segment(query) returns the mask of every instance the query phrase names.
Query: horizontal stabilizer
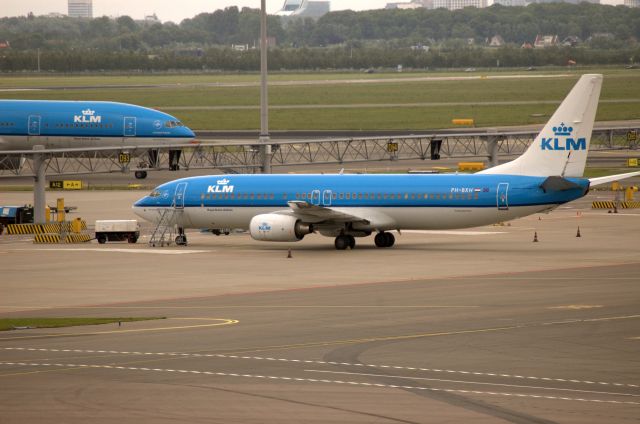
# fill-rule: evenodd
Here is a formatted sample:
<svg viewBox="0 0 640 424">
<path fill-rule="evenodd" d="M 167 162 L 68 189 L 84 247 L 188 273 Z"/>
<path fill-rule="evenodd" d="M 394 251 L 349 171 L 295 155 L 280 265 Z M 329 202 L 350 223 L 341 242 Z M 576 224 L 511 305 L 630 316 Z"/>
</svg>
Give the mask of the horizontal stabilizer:
<svg viewBox="0 0 640 424">
<path fill-rule="evenodd" d="M 564 191 L 574 189 L 581 189 L 581 186 L 562 177 L 558 176 L 551 176 L 546 178 L 544 182 L 540 186 L 545 193 L 551 191 Z"/>
<path fill-rule="evenodd" d="M 592 178 L 589 179 L 591 186 L 595 186 L 612 182 L 617 181 L 636 176 L 640 175 L 640 171 L 631 172 L 602 177 Z"/>
</svg>

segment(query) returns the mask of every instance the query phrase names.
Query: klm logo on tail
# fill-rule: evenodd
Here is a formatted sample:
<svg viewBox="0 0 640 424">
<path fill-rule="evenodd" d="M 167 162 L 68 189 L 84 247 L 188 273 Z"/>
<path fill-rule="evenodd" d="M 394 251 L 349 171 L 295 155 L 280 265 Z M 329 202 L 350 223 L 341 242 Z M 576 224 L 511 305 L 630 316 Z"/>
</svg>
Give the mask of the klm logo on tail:
<svg viewBox="0 0 640 424">
<path fill-rule="evenodd" d="M 541 142 L 541 150 L 586 150 L 586 138 L 579 138 L 577 139 L 570 137 L 574 127 L 567 127 L 563 122 L 557 127 L 553 127 L 555 137 L 542 137 Z"/>
</svg>

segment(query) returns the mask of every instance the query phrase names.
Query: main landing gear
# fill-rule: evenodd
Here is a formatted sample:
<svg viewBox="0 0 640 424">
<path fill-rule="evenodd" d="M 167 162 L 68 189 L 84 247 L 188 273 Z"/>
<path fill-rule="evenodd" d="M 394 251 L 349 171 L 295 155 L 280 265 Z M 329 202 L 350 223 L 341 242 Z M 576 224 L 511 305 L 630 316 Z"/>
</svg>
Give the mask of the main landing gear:
<svg viewBox="0 0 640 424">
<path fill-rule="evenodd" d="M 395 242 L 395 238 L 393 234 L 385 232 L 380 232 L 375 236 L 374 241 L 376 246 L 379 247 L 391 247 L 393 246 Z"/>
<path fill-rule="evenodd" d="M 178 230 L 178 235 L 175 239 L 175 241 L 176 245 L 185 246 L 187 245 L 187 238 L 183 228 L 179 227 Z"/>
<path fill-rule="evenodd" d="M 348 248 L 354 249 L 355 247 L 355 239 L 353 236 L 349 235 L 340 235 L 336 237 L 335 242 L 335 248 L 338 250 L 344 250 Z"/>
</svg>

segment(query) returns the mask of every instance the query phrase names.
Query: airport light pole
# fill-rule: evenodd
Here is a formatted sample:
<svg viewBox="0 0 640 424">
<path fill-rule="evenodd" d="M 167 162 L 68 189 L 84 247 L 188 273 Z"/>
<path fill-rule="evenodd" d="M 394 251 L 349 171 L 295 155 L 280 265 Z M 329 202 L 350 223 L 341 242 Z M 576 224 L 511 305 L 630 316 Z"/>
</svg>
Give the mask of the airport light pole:
<svg viewBox="0 0 640 424">
<path fill-rule="evenodd" d="M 261 0 L 261 13 L 260 24 L 261 28 L 260 51 L 261 87 L 261 103 L 260 107 L 261 121 L 260 135 L 259 138 L 261 158 L 261 171 L 265 174 L 271 173 L 271 146 L 269 142 L 268 117 L 268 100 L 267 77 L 267 53 L 268 49 L 267 42 L 267 23 L 266 0 Z"/>
</svg>

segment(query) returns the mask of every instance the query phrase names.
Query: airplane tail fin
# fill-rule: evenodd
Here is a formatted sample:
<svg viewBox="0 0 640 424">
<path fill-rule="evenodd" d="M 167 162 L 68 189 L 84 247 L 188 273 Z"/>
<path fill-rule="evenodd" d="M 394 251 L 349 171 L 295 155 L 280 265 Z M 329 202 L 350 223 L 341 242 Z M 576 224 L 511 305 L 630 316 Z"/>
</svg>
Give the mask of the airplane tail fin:
<svg viewBox="0 0 640 424">
<path fill-rule="evenodd" d="M 512 161 L 480 172 L 486 174 L 501 174 L 541 176 L 582 177 L 585 166 L 602 83 L 602 74 L 586 74 L 581 77 L 524 154 Z"/>
</svg>

